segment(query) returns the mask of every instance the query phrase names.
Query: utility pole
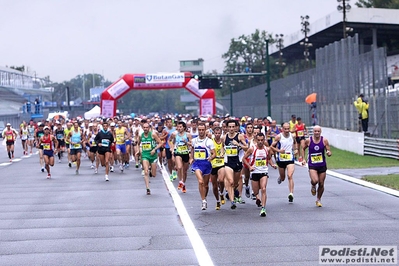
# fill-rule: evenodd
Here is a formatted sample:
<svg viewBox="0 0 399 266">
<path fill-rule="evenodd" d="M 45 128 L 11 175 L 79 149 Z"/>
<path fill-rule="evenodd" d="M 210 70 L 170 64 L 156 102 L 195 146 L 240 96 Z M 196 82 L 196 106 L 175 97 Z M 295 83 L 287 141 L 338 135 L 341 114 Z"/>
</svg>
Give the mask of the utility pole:
<svg viewBox="0 0 399 266">
<path fill-rule="evenodd" d="M 268 115 L 271 116 L 271 96 L 270 77 L 270 67 L 269 48 L 269 41 L 270 40 L 266 39 L 266 77 L 267 81 L 266 93 L 268 108 Z"/>
</svg>

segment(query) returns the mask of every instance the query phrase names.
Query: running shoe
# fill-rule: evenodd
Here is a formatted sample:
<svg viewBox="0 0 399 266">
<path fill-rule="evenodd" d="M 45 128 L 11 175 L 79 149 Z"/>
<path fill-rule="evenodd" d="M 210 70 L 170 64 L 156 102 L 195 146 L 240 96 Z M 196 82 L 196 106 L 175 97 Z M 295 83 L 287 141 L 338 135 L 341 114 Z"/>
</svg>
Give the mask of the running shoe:
<svg viewBox="0 0 399 266">
<path fill-rule="evenodd" d="M 47 179 L 50 179 L 51 178 L 51 174 L 48 174 L 47 177 Z"/>
<path fill-rule="evenodd" d="M 224 195 L 220 195 L 220 200 L 222 205 L 226 204 L 225 203 L 225 199 Z"/>
<path fill-rule="evenodd" d="M 260 199 L 256 199 L 256 205 L 259 207 L 261 207 L 261 200 Z"/>
<path fill-rule="evenodd" d="M 235 198 L 235 202 L 241 204 L 245 204 L 245 202 L 240 195 L 239 197 L 237 197 Z"/>
<path fill-rule="evenodd" d="M 138 168 L 139 168 L 139 164 L 136 163 L 135 167 Z"/>
<path fill-rule="evenodd" d="M 109 181 L 108 175 L 105 175 L 105 181 Z"/>
<path fill-rule="evenodd" d="M 98 172 L 98 168 L 95 168 L 94 173 L 97 174 Z"/>
<path fill-rule="evenodd" d="M 202 201 L 202 205 L 201 210 L 206 210 L 207 206 L 207 202 L 206 201 Z"/>
<path fill-rule="evenodd" d="M 60 163 L 61 163 L 61 160 L 57 161 Z"/>
<path fill-rule="evenodd" d="M 252 200 L 256 200 L 256 197 L 254 193 L 252 193 Z"/>
<path fill-rule="evenodd" d="M 70 167 L 72 167 L 71 162 L 69 162 L 68 165 Z"/>
<path fill-rule="evenodd" d="M 94 169 L 94 165 L 92 163 L 90 167 L 92 169 Z"/>
<path fill-rule="evenodd" d="M 231 201 L 231 209 L 236 209 L 236 205 L 234 201 Z"/>
<path fill-rule="evenodd" d="M 124 168 L 122 164 L 120 164 L 120 171 L 123 172 Z"/>
<path fill-rule="evenodd" d="M 183 193 L 186 193 L 186 189 L 185 185 L 183 185 L 182 190 Z"/>
<path fill-rule="evenodd" d="M 79 170 L 76 170 L 75 173 L 77 175 L 79 175 Z"/>
<path fill-rule="evenodd" d="M 311 193 L 314 197 L 316 194 L 316 188 L 317 187 L 313 186 L 311 188 Z"/>
<path fill-rule="evenodd" d="M 172 172 L 173 180 L 176 180 L 177 178 L 177 171 L 173 170 Z"/>
<path fill-rule="evenodd" d="M 173 175 L 171 173 L 169 176 L 171 182 L 173 182 Z"/>
<path fill-rule="evenodd" d="M 151 195 L 151 192 L 149 188 L 147 188 L 146 193 L 147 195 Z"/>
<path fill-rule="evenodd" d="M 245 190 L 245 194 L 247 198 L 250 198 L 250 187 L 248 186 L 246 186 Z"/>
<path fill-rule="evenodd" d="M 110 172 L 114 172 L 114 167 L 112 166 L 110 166 Z"/>
<path fill-rule="evenodd" d="M 222 203 L 218 202 L 217 201 L 215 209 L 218 210 L 220 210 L 221 206 L 221 204 Z"/>
<path fill-rule="evenodd" d="M 292 203 L 294 198 L 293 193 L 291 193 L 288 195 L 288 199 L 290 203 Z"/>
<path fill-rule="evenodd" d="M 177 189 L 180 190 L 183 188 L 183 183 L 181 182 L 179 182 Z"/>
<path fill-rule="evenodd" d="M 277 182 L 279 184 L 281 184 L 282 181 L 280 177 L 278 177 Z"/>
<path fill-rule="evenodd" d="M 320 200 L 317 200 L 316 203 L 317 208 L 318 207 L 322 207 L 322 204 Z"/>
<path fill-rule="evenodd" d="M 142 169 L 141 175 L 144 176 L 145 175 L 145 171 L 143 170 Z"/>
<path fill-rule="evenodd" d="M 44 168 L 42 166 L 41 171 L 42 172 L 44 172 Z"/>
<path fill-rule="evenodd" d="M 266 217 L 266 211 L 264 207 L 263 206 L 260 212 L 260 216 L 262 217 Z"/>
</svg>

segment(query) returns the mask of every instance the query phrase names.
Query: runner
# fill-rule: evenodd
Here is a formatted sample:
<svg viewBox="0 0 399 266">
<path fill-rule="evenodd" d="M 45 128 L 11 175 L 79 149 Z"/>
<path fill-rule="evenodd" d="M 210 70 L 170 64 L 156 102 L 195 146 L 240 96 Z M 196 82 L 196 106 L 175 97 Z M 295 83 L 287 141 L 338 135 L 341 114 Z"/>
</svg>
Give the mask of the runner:
<svg viewBox="0 0 399 266">
<path fill-rule="evenodd" d="M 13 128 L 12 128 L 10 123 L 7 123 L 5 128 L 2 133 L 2 138 L 6 140 L 6 145 L 8 156 L 11 163 L 12 161 L 12 160 L 14 157 L 14 147 L 15 141 L 18 135 L 18 131 Z"/>
<path fill-rule="evenodd" d="M 308 162 L 309 174 L 311 181 L 311 193 L 314 197 L 316 194 L 316 186 L 318 183 L 317 192 L 316 207 L 322 207 L 321 198 L 323 194 L 324 190 L 324 184 L 326 176 L 327 166 L 325 155 L 326 153 L 329 158 L 332 155 L 329 144 L 328 140 L 321 135 L 321 127 L 316 125 L 313 129 L 313 136 L 303 142 L 302 147 L 303 154 L 305 154 L 305 150 L 309 147 L 308 156 Z M 301 164 L 305 165 L 305 159 Z"/>
<path fill-rule="evenodd" d="M 30 148 L 30 154 L 33 154 L 33 148 L 35 137 L 35 128 L 33 120 L 30 120 L 29 124 L 27 128 L 28 128 L 28 137 L 27 144 Z"/>
<path fill-rule="evenodd" d="M 128 138 L 128 134 L 126 129 L 122 124 L 122 120 L 118 121 L 118 128 L 115 129 L 115 136 L 114 136 L 116 140 L 116 162 L 117 164 L 119 160 L 119 164 L 120 170 L 123 174 L 124 169 L 124 165 L 123 165 L 126 154 L 126 144 L 125 142 Z"/>
<path fill-rule="evenodd" d="M 44 124 L 39 122 L 38 124 L 38 128 L 36 130 L 35 137 L 36 147 L 39 151 L 39 161 L 41 168 L 41 172 L 44 172 L 44 164 L 43 149 L 42 145 L 39 144 L 40 139 L 44 134 L 44 129 L 43 131 L 44 125 Z"/>
<path fill-rule="evenodd" d="M 110 169 L 110 165 L 109 161 L 111 154 L 111 145 L 114 141 L 114 138 L 112 132 L 108 130 L 108 121 L 104 120 L 102 125 L 102 129 L 98 132 L 94 140 L 98 147 L 98 155 L 102 166 L 105 167 L 105 181 L 109 181 L 108 177 Z"/>
<path fill-rule="evenodd" d="M 245 176 L 244 177 L 244 183 L 242 180 L 242 178 L 240 179 L 238 188 L 240 197 L 242 195 L 243 183 L 246 185 L 245 186 L 245 194 L 247 198 L 250 198 L 251 194 L 249 183 L 250 175 L 250 171 L 247 165 L 248 164 L 243 164 L 243 167 L 241 175 Z M 252 142 L 256 135 L 253 134 L 254 130 L 254 125 L 250 122 L 249 121 L 246 125 L 245 129 L 246 133 L 244 135 L 248 147 L 250 147 Z"/>
<path fill-rule="evenodd" d="M 99 162 L 99 158 L 97 155 L 98 147 L 95 141 L 94 141 L 98 132 L 98 127 L 96 123 L 94 123 L 92 132 L 89 133 L 88 138 L 88 142 L 90 147 L 89 152 L 89 158 L 91 162 L 91 169 L 94 169 L 94 173 L 97 174 L 98 172 Z M 94 166 L 94 161 L 96 161 L 96 166 Z"/>
<path fill-rule="evenodd" d="M 239 158 L 239 152 L 243 149 L 247 149 L 247 145 L 245 139 L 243 135 L 237 132 L 239 124 L 236 120 L 228 120 L 227 125 L 228 132 L 223 138 L 224 145 L 225 151 L 225 186 L 229 196 L 231 200 L 231 209 L 236 209 L 236 202 L 240 202 L 243 200 L 241 198 L 235 197 L 235 190 L 238 186 L 239 179 L 241 178 L 242 163 Z"/>
<path fill-rule="evenodd" d="M 200 123 L 198 126 L 198 137 L 192 139 L 191 146 L 192 146 L 191 153 L 190 164 L 192 164 L 192 170 L 194 171 L 198 181 L 198 185 L 200 196 L 202 200 L 202 205 L 201 209 L 206 210 L 207 206 L 207 202 L 206 198 L 209 190 L 209 180 L 212 168 L 211 162 L 216 156 L 215 149 L 213 141 L 206 136 L 206 127 L 204 123 Z M 219 199 L 219 195 L 217 181 L 216 184 L 213 188 L 214 195 L 217 202 L 216 209 L 219 210 L 221 205 Z"/>
<path fill-rule="evenodd" d="M 271 162 L 271 153 L 270 148 L 265 145 L 265 135 L 262 133 L 258 133 L 256 137 L 256 146 L 251 146 L 246 152 L 243 159 L 244 164 L 248 166 L 249 170 L 251 173 L 251 182 L 252 188 L 256 198 L 256 203 L 258 207 L 261 207 L 260 216 L 264 217 L 267 215 L 266 210 L 266 202 L 267 198 L 266 189 L 269 176 L 268 175 L 268 163 L 270 163 L 274 169 L 278 167 L 275 164 Z M 261 199 L 259 199 L 259 190 L 261 190 Z"/>
<path fill-rule="evenodd" d="M 160 122 L 157 124 L 156 131 L 157 133 L 159 138 L 162 143 L 162 145 L 157 151 L 158 156 L 158 160 L 160 164 L 161 168 L 165 165 L 167 164 L 166 157 L 165 145 L 166 139 L 168 136 L 168 132 L 165 128 L 162 122 Z"/>
<path fill-rule="evenodd" d="M 45 168 L 48 174 L 47 179 L 51 179 L 50 167 L 54 166 L 54 153 L 53 146 L 55 149 L 56 147 L 55 152 L 57 152 L 58 143 L 57 138 L 50 134 L 50 127 L 46 126 L 44 128 L 44 135 L 39 139 L 39 143 L 43 148 L 43 154 L 45 166 Z"/>
<path fill-rule="evenodd" d="M 305 144 L 303 144 L 305 141 L 305 135 L 309 134 L 305 125 L 300 117 L 298 117 L 297 120 L 297 124 L 295 124 L 296 142 L 297 146 L 296 147 L 299 151 L 299 157 L 298 161 L 301 163 L 305 155 L 305 154 L 301 152 L 303 151 L 301 147 Z"/>
<path fill-rule="evenodd" d="M 186 189 L 185 184 L 187 177 L 187 172 L 189 165 L 190 152 L 189 149 L 189 144 L 191 144 L 191 134 L 186 132 L 186 126 L 185 122 L 177 122 L 177 130 L 171 134 L 169 141 L 170 151 L 174 157 L 173 157 L 177 171 L 177 175 L 179 179 L 178 191 L 179 190 L 186 194 Z"/>
<path fill-rule="evenodd" d="M 20 129 L 20 136 L 23 152 L 24 155 L 27 155 L 28 153 L 28 147 L 27 143 L 29 132 L 26 122 L 24 121 Z"/>
<path fill-rule="evenodd" d="M 151 195 L 149 183 L 149 176 L 154 177 L 156 176 L 157 158 L 158 156 L 156 152 L 158 148 L 162 147 L 162 143 L 158 136 L 156 132 L 150 130 L 150 126 L 147 122 L 142 125 L 144 131 L 140 137 L 139 141 L 138 146 L 141 147 L 141 151 L 142 163 L 144 171 L 144 179 L 146 187 L 146 191 L 147 195 Z M 149 169 L 151 165 L 151 173 Z"/>
<path fill-rule="evenodd" d="M 289 203 L 292 203 L 294 198 L 293 194 L 294 190 L 294 186 L 293 175 L 295 168 L 294 160 L 294 156 L 298 151 L 296 148 L 294 151 L 295 143 L 295 139 L 290 131 L 290 127 L 289 123 L 283 123 L 283 132 L 276 136 L 271 146 L 274 152 L 277 152 L 277 163 L 279 171 L 279 177 L 277 180 L 278 184 L 284 181 L 287 173 L 289 193 L 288 197 Z"/>
<path fill-rule="evenodd" d="M 67 122 L 66 124 L 66 128 L 64 130 L 64 136 L 66 148 L 67 149 L 68 165 L 70 168 L 72 165 L 72 161 L 70 151 L 70 143 L 67 137 L 72 130 L 72 124 L 71 122 Z"/>
<path fill-rule="evenodd" d="M 219 126 L 214 129 L 214 135 L 213 142 L 215 149 L 215 153 L 216 157 L 212 161 L 211 181 L 212 183 L 213 191 L 215 194 L 215 189 L 219 194 L 219 198 L 217 198 L 217 202 L 219 202 L 220 197 L 220 202 L 223 206 L 225 204 L 224 191 L 225 174 L 224 163 L 224 150 L 223 141 L 221 138 L 222 130 Z M 219 210 L 221 206 L 217 203 L 216 210 Z"/>
<path fill-rule="evenodd" d="M 177 176 L 177 172 L 175 170 L 175 166 L 172 154 L 172 150 L 170 148 L 169 141 L 170 137 L 176 130 L 176 129 L 173 125 L 172 119 L 170 118 L 166 118 L 165 120 L 165 124 L 166 128 L 165 129 L 168 133 L 167 137 L 165 140 L 165 150 L 168 168 L 170 177 L 170 181 L 172 181 L 176 180 Z"/>
<path fill-rule="evenodd" d="M 75 174 L 78 175 L 79 173 L 80 166 L 81 162 L 82 144 L 84 143 L 84 134 L 83 136 L 81 130 L 79 127 L 79 123 L 75 121 L 73 125 L 74 125 L 73 129 L 69 133 L 67 137 L 67 139 L 70 144 L 70 153 L 72 162 L 76 162 L 76 167 Z"/>
<path fill-rule="evenodd" d="M 58 152 L 57 154 L 59 159 L 59 163 L 61 163 L 61 160 L 63 153 L 65 150 L 66 145 L 64 137 L 65 136 L 65 132 L 60 122 L 58 120 L 56 123 L 56 128 L 54 132 L 54 136 L 55 136 L 57 140 L 57 144 L 56 148 L 57 148 Z"/>
</svg>

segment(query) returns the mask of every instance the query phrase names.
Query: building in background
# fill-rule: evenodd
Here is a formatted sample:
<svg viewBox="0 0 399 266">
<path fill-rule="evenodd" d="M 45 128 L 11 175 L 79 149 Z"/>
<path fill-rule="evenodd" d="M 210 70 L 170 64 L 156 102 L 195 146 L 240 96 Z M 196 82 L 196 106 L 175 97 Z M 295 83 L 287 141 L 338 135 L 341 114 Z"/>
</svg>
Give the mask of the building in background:
<svg viewBox="0 0 399 266">
<path fill-rule="evenodd" d="M 179 71 L 182 72 L 190 72 L 194 75 L 201 75 L 203 74 L 204 66 L 204 60 L 201 58 L 194 60 L 180 60 L 180 66 Z M 183 102 L 189 103 L 185 108 L 189 113 L 193 113 L 198 114 L 199 112 L 199 103 L 198 98 L 193 95 L 188 91 L 186 89 L 182 89 L 181 92 L 180 101 Z"/>
</svg>

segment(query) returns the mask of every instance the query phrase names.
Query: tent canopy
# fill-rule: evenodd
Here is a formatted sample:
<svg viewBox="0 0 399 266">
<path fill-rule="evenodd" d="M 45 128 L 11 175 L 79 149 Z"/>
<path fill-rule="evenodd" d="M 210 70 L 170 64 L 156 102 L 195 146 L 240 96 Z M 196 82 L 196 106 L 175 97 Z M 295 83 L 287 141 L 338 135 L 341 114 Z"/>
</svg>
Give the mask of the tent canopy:
<svg viewBox="0 0 399 266">
<path fill-rule="evenodd" d="M 84 117 L 86 119 L 90 119 L 99 117 L 101 113 L 101 108 L 97 105 L 92 108 L 92 109 L 87 112 L 85 112 Z"/>
</svg>

